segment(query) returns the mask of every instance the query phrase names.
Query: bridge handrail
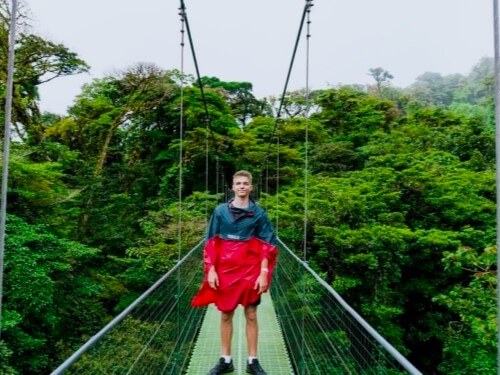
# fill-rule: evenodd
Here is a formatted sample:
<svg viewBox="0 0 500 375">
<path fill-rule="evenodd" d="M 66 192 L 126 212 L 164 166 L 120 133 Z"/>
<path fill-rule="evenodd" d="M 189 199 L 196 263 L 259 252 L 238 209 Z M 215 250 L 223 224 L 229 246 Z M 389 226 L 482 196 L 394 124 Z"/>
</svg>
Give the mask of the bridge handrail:
<svg viewBox="0 0 500 375">
<path fill-rule="evenodd" d="M 304 261 L 299 258 L 293 251 L 278 238 L 279 244 L 290 253 L 295 260 L 301 264 L 305 269 L 311 273 L 314 278 L 330 292 L 333 296 L 349 313 L 354 319 L 358 321 L 363 328 L 383 347 L 392 355 L 394 359 L 412 375 L 422 375 L 422 373 L 417 369 L 396 349 L 388 342 L 372 327 L 327 283 Z"/>
<path fill-rule="evenodd" d="M 112 320 L 103 328 L 91 338 L 81 347 L 67 359 L 56 369 L 50 375 L 58 375 L 63 373 L 97 342 L 101 338 L 108 332 L 111 330 L 127 316 L 133 310 L 162 284 L 169 277 L 180 267 L 185 260 L 203 244 L 206 241 L 203 239 L 192 249 L 171 269 L 148 289 L 131 304 Z"/>
</svg>

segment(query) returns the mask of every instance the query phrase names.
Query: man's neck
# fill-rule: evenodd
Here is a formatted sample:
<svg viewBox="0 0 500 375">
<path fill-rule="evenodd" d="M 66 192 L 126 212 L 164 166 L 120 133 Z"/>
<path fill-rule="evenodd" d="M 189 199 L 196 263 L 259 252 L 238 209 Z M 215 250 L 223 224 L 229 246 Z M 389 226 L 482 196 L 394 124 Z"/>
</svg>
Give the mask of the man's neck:
<svg viewBox="0 0 500 375">
<path fill-rule="evenodd" d="M 238 208 L 245 208 L 249 206 L 249 201 L 250 201 L 249 197 L 242 198 L 240 197 L 235 197 L 232 203 L 233 205 L 234 206 Z"/>
</svg>

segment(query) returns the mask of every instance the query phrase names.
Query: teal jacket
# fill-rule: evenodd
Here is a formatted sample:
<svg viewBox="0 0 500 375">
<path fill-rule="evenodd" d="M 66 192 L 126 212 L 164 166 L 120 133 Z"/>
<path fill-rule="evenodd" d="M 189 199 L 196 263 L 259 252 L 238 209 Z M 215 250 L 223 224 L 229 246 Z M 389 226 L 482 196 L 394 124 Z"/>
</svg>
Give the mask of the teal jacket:
<svg viewBox="0 0 500 375">
<path fill-rule="evenodd" d="M 277 243 L 274 229 L 266 213 L 263 208 L 253 201 L 250 201 L 248 208 L 244 209 L 233 207 L 232 201 L 219 205 L 215 210 L 210 220 L 207 230 L 206 239 L 208 240 L 215 236 L 228 240 L 247 241 L 251 238 L 255 237 L 272 245 L 276 245 Z"/>
</svg>

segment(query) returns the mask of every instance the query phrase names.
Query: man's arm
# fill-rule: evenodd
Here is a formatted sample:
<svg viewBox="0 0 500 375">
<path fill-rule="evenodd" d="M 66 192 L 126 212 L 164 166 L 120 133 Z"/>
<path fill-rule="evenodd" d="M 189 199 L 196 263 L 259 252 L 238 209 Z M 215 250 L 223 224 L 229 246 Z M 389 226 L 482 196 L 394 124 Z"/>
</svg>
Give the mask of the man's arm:
<svg viewBox="0 0 500 375">
<path fill-rule="evenodd" d="M 267 291 L 269 286 L 269 279 L 268 275 L 269 273 L 269 269 L 268 267 L 269 261 L 267 258 L 263 258 L 261 262 L 261 265 L 260 274 L 256 281 L 254 288 L 255 289 L 256 289 L 259 294 L 263 293 Z"/>
</svg>

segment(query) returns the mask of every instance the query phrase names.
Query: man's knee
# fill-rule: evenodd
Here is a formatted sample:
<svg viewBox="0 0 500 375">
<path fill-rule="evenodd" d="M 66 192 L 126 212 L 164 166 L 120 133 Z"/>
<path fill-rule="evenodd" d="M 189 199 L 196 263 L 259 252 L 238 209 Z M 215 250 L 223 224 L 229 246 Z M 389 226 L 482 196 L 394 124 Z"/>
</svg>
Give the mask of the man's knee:
<svg viewBox="0 0 500 375">
<path fill-rule="evenodd" d="M 234 314 L 234 310 L 233 312 L 221 312 L 221 321 L 224 322 L 231 322 Z"/>
<path fill-rule="evenodd" d="M 247 306 L 245 309 L 245 315 L 247 322 L 253 322 L 257 321 L 257 307 L 255 306 Z"/>
</svg>

